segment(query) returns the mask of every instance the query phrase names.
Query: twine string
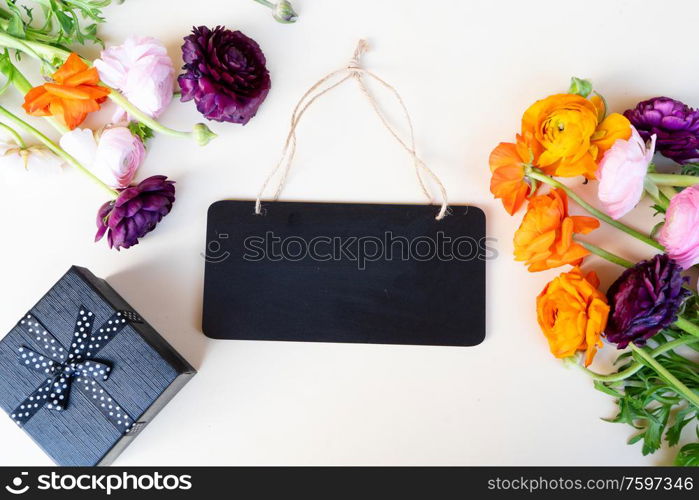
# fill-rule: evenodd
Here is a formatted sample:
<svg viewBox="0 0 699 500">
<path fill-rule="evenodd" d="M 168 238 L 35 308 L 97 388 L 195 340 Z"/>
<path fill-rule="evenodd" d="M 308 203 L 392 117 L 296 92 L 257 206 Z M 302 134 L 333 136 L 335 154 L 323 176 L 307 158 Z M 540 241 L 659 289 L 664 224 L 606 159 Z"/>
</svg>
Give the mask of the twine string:
<svg viewBox="0 0 699 500">
<path fill-rule="evenodd" d="M 302 117 L 311 105 L 324 95 L 350 79 L 354 79 L 357 83 L 361 92 L 369 103 L 383 125 L 407 153 L 412 157 L 417 179 L 422 191 L 429 203 L 433 203 L 433 199 L 424 181 L 422 174 L 426 174 L 437 186 L 440 192 L 442 203 L 435 220 L 441 220 L 447 212 L 448 206 L 446 189 L 438 177 L 425 163 L 418 155 L 416 151 L 413 123 L 407 108 L 402 98 L 396 89 L 378 76 L 362 67 L 360 63 L 362 55 L 366 52 L 368 45 L 365 40 L 359 40 L 353 56 L 346 67 L 333 71 L 319 80 L 305 92 L 296 105 L 293 111 L 288 132 L 280 159 L 265 180 L 257 196 L 255 204 L 255 214 L 261 214 L 261 200 L 270 182 L 283 167 L 282 174 L 273 198 L 274 202 L 278 199 L 286 183 L 296 151 L 297 141 L 296 130 Z M 407 121 L 409 134 L 407 141 L 402 138 L 383 113 L 376 99 L 367 87 L 364 77 L 369 77 L 388 90 L 397 100 Z M 324 87 L 326 83 L 341 75 L 339 80 Z"/>
</svg>

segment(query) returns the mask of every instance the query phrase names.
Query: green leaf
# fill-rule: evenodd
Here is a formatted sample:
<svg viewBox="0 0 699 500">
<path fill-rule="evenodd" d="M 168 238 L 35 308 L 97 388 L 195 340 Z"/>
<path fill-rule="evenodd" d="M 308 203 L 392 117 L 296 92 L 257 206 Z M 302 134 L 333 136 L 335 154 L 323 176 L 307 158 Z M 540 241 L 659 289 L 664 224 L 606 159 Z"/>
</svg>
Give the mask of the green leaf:
<svg viewBox="0 0 699 500">
<path fill-rule="evenodd" d="M 654 204 L 650 206 L 654 211 L 653 217 L 654 216 L 658 216 L 656 215 L 663 214 L 663 216 L 666 212 L 666 208 L 662 206 L 657 204 Z M 650 236 L 654 237 L 660 229 L 661 228 L 664 221 L 663 222 L 656 224 L 656 225 L 652 230 L 652 231 L 657 231 Z"/>
<path fill-rule="evenodd" d="M 592 84 L 589 80 L 585 79 L 581 79 L 576 77 L 572 77 L 568 92 L 572 94 L 576 94 L 586 98 L 589 96 L 592 91 Z"/>
<path fill-rule="evenodd" d="M 83 44 L 89 41 L 104 46 L 101 39 L 97 35 L 97 25 L 105 21 L 101 10 L 110 4 L 112 0 L 34 0 L 33 4 L 38 4 L 42 12 L 42 16 L 38 16 L 38 24 L 34 25 L 33 9 L 24 5 L 17 6 L 15 0 L 5 0 L 6 9 L 2 9 L 3 17 L 7 18 L 7 27 L 5 31 L 11 36 L 54 46 L 62 49 L 75 44 Z M 85 26 L 80 25 L 84 22 Z"/>
<path fill-rule="evenodd" d="M 146 125 L 140 122 L 134 121 L 131 121 L 128 126 L 129 130 L 135 135 L 140 138 L 144 145 L 146 144 L 148 140 L 152 138 L 154 134 L 153 130 Z"/>
<path fill-rule="evenodd" d="M 23 20 L 19 12 L 14 9 L 11 14 L 12 16 L 9 21 L 7 29 L 8 34 L 12 36 L 24 39 L 26 36 L 25 25 Z"/>
<path fill-rule="evenodd" d="M 678 466 L 686 466 L 699 467 L 699 443 L 690 443 L 681 448 L 675 459 L 674 465 Z"/>
<path fill-rule="evenodd" d="M 691 415 L 695 412 L 692 406 L 676 413 L 673 425 L 669 427 L 666 433 L 666 439 L 669 446 L 674 446 L 678 444 L 682 431 L 696 416 Z"/>
<path fill-rule="evenodd" d="M 640 433 L 631 437 L 627 442 L 627 444 L 631 445 L 635 444 L 644 438 L 644 433 Z"/>
<path fill-rule="evenodd" d="M 72 18 L 61 11 L 58 10 L 54 12 L 62 30 L 65 34 L 69 34 L 73 33 L 74 27 L 74 22 Z"/>
<path fill-rule="evenodd" d="M 667 422 L 669 415 L 669 408 L 665 407 L 661 407 L 658 418 L 653 419 L 649 421 L 649 425 L 644 434 L 642 453 L 644 456 L 655 452 L 661 447 L 663 431 Z"/>
<path fill-rule="evenodd" d="M 647 177 L 644 177 L 644 188 L 647 193 L 654 199 L 660 199 L 660 192 L 658 186 Z"/>
<path fill-rule="evenodd" d="M 26 15 L 28 19 L 28 24 L 30 24 L 33 20 L 33 8 L 28 7 L 26 6 L 22 6 L 22 8 L 25 12 Z"/>
<path fill-rule="evenodd" d="M 650 233 L 651 238 L 655 238 L 662 228 L 664 224 L 664 221 L 657 223 L 652 229 Z"/>
<path fill-rule="evenodd" d="M 628 441 L 629 444 L 642 443 L 641 452 L 645 455 L 656 452 L 663 444 L 663 440 L 670 446 L 676 446 L 684 429 L 691 424 L 697 424 L 699 417 L 699 412 L 662 377 L 658 375 L 652 367 L 647 365 L 634 351 L 632 355 L 628 352 L 619 355 L 615 364 L 628 365 L 629 359 L 635 359 L 644 365 L 638 372 L 624 380 L 606 384 L 595 382 L 595 388 L 614 397 L 618 408 L 617 414 L 606 421 L 628 425 L 636 431 Z M 699 364 L 673 351 L 654 356 L 656 361 L 691 390 L 699 392 Z M 684 336 L 683 332 L 670 328 L 659 333 L 650 340 L 648 347 L 652 349 Z M 696 321 L 699 316 L 699 298 L 693 297 L 686 301 L 683 307 L 683 313 L 690 321 Z M 695 446 L 684 447 L 677 460 L 688 464 L 697 461 Z"/>
<path fill-rule="evenodd" d="M 623 397 L 623 394 L 617 391 L 606 385 L 600 381 L 595 380 L 593 384 L 594 388 L 604 393 L 617 398 Z"/>
<path fill-rule="evenodd" d="M 682 175 L 686 175 L 699 176 L 699 163 L 688 163 L 681 166 L 681 173 Z"/>
</svg>

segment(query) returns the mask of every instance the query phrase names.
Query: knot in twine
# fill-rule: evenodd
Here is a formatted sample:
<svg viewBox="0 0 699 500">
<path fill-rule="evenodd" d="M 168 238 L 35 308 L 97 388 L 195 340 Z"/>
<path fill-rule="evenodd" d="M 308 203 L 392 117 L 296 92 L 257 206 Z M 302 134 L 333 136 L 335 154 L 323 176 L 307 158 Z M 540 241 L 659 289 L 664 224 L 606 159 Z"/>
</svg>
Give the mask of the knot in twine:
<svg viewBox="0 0 699 500">
<path fill-rule="evenodd" d="M 359 70 L 361 70 L 360 61 L 363 54 L 367 51 L 369 47 L 368 42 L 364 39 L 360 39 L 354 52 L 353 56 L 350 60 L 347 66 L 347 70 L 351 72 L 359 73 Z"/>
<path fill-rule="evenodd" d="M 296 150 L 297 141 L 296 130 L 301 118 L 312 103 L 322 96 L 351 78 L 357 82 L 362 93 L 386 129 L 412 158 L 419 186 L 431 205 L 433 201 L 421 174 L 427 174 L 438 187 L 441 197 L 441 206 L 435 220 L 442 220 L 447 213 L 448 205 L 446 189 L 434 172 L 420 159 L 416 152 L 413 123 L 406 106 L 402 98 L 395 88 L 368 70 L 361 66 L 361 57 L 368 49 L 368 44 L 366 40 L 360 39 L 356 47 L 353 56 L 349 61 L 346 67 L 332 72 L 322 78 L 306 91 L 296 105 L 292 114 L 289 130 L 280 160 L 265 180 L 257 196 L 255 204 L 255 214 L 261 214 L 261 199 L 269 183 L 284 164 L 284 169 L 273 198 L 273 202 L 278 199 L 286 182 Z M 404 140 L 390 123 L 364 81 L 364 76 L 371 78 L 389 91 L 397 100 L 407 121 L 409 133 L 409 141 Z M 329 85 L 324 85 L 330 80 L 338 76 L 342 76 L 339 80 Z"/>
</svg>

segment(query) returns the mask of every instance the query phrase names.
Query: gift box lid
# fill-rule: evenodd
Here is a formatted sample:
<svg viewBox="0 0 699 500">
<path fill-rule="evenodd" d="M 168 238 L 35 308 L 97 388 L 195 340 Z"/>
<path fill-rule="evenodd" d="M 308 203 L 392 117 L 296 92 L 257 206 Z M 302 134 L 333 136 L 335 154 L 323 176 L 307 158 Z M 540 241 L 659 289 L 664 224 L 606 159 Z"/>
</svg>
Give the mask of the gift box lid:
<svg viewBox="0 0 699 500">
<path fill-rule="evenodd" d="M 17 324 L 0 342 L 0 407 L 41 446 L 58 465 L 83 466 L 110 464 L 196 372 L 106 281 L 98 278 L 85 268 L 73 266 L 37 303 L 31 310 L 19 317 Z"/>
</svg>

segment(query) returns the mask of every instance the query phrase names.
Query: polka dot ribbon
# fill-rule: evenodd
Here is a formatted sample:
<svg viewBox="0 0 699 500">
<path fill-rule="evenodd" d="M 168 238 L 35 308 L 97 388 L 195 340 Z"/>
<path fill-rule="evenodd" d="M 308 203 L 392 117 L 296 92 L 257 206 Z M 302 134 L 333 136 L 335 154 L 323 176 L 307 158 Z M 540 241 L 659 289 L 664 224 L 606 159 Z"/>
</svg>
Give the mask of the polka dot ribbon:
<svg viewBox="0 0 699 500">
<path fill-rule="evenodd" d="M 11 417 L 21 428 L 44 406 L 51 410 L 58 411 L 66 410 L 73 383 L 102 414 L 119 430 L 126 434 L 133 424 L 133 419 L 112 399 L 99 382 L 108 380 L 111 368 L 108 364 L 93 358 L 107 343 L 127 325 L 127 321 L 136 321 L 134 313 L 123 311 L 116 312 L 98 329 L 93 328 L 95 316 L 82 305 L 80 308 L 70 346 L 61 345 L 39 320 L 30 314 L 21 319 L 18 326 L 44 349 L 42 354 L 24 345 L 18 349 L 18 358 L 21 365 L 38 372 L 46 377 L 43 383 L 12 412 Z"/>
</svg>

